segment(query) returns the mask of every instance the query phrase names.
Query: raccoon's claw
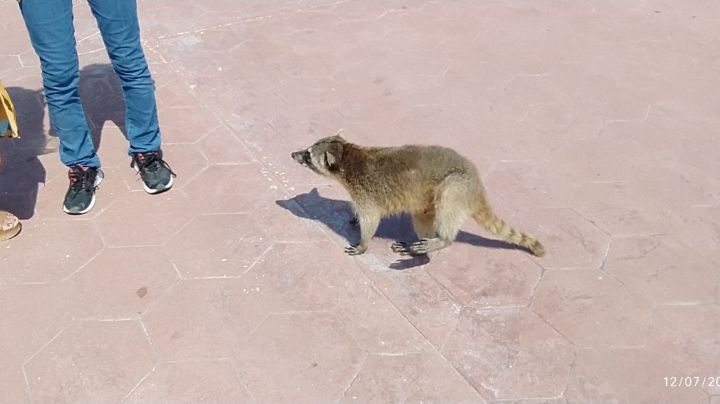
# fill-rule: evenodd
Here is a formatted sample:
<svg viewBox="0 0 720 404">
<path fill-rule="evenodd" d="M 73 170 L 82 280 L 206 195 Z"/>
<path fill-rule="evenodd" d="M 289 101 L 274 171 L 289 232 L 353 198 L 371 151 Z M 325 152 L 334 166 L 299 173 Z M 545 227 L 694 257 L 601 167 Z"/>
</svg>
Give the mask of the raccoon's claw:
<svg viewBox="0 0 720 404">
<path fill-rule="evenodd" d="M 359 246 L 351 246 L 345 247 L 344 252 L 347 254 L 352 256 L 359 255 L 363 254 L 367 249 L 366 247 L 364 248 L 358 245 Z"/>
<path fill-rule="evenodd" d="M 396 242 L 391 245 L 391 250 L 402 255 L 421 255 L 429 253 L 429 249 L 430 239 L 422 239 L 412 243 Z"/>
<path fill-rule="evenodd" d="M 392 252 L 399 253 L 402 255 L 407 255 L 408 252 L 409 254 L 409 246 L 407 243 L 401 242 L 396 242 L 391 245 Z"/>
</svg>

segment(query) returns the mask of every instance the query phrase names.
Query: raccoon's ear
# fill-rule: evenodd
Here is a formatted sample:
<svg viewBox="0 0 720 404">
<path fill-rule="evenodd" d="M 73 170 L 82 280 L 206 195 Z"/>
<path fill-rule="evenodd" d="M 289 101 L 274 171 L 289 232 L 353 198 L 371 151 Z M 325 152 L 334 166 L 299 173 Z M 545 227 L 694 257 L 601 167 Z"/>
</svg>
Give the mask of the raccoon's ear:
<svg viewBox="0 0 720 404">
<path fill-rule="evenodd" d="M 338 141 L 342 143 L 346 143 L 346 141 L 344 137 L 345 133 L 343 128 L 339 129 L 333 137 Z"/>
</svg>

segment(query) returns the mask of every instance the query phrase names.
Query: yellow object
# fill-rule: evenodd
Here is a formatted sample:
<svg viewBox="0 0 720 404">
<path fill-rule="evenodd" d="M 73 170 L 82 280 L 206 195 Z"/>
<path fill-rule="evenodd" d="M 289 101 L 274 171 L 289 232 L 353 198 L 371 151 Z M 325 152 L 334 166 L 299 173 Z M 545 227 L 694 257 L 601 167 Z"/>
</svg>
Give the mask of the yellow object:
<svg viewBox="0 0 720 404">
<path fill-rule="evenodd" d="M 9 95 L 1 81 L 0 83 L 0 137 L 9 137 L 14 138 L 19 137 L 15 110 Z"/>
</svg>

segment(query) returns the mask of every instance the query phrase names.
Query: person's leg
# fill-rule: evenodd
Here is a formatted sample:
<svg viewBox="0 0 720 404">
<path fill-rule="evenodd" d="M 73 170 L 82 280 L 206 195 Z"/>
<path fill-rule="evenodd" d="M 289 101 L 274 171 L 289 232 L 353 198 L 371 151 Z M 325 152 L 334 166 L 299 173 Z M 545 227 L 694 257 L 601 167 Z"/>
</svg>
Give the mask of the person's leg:
<svg viewBox="0 0 720 404">
<path fill-rule="evenodd" d="M 88 0 L 96 20 L 115 71 L 121 79 L 126 108 L 125 130 L 130 144 L 129 153 L 132 157 L 132 165 L 139 173 L 143 181 L 145 190 L 149 193 L 158 193 L 172 188 L 174 174 L 163 158 L 161 150 L 161 138 L 158 120 L 154 85 L 141 44 L 136 0 Z"/>
<path fill-rule="evenodd" d="M 72 7 L 72 0 L 25 0 L 20 3 L 21 12 L 33 46 L 41 62 L 44 92 L 47 101 L 52 128 L 60 140 L 60 158 L 66 166 L 78 166 L 100 168 L 100 161 L 95 150 L 80 99 L 78 87 L 79 83 L 79 65 L 74 34 Z"/>
<path fill-rule="evenodd" d="M 125 130 L 130 144 L 130 153 L 159 151 L 161 144 L 161 138 L 156 109 L 156 101 L 154 91 L 154 82 L 151 76 L 141 44 L 136 0 L 89 0 L 90 6 L 95 17 L 110 58 L 113 68 L 120 78 L 126 106 Z"/>
</svg>

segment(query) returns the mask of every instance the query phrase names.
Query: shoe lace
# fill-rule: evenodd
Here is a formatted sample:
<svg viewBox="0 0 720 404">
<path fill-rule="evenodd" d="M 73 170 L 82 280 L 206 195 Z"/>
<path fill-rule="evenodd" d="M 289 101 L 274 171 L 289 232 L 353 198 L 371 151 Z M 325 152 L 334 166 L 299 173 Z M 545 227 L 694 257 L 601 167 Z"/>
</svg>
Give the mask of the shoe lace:
<svg viewBox="0 0 720 404">
<path fill-rule="evenodd" d="M 84 190 L 91 190 L 95 188 L 95 176 L 90 169 L 79 167 L 81 166 L 77 166 L 71 168 L 68 175 L 70 182 L 70 187 L 72 191 L 77 192 Z"/>
<path fill-rule="evenodd" d="M 139 170 L 140 171 L 157 172 L 162 166 L 170 171 L 171 175 L 175 177 L 176 175 L 173 171 L 168 163 L 162 159 L 160 152 L 148 152 L 146 153 L 137 153 L 136 158 Z"/>
</svg>

